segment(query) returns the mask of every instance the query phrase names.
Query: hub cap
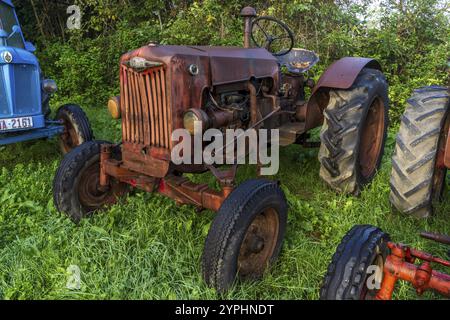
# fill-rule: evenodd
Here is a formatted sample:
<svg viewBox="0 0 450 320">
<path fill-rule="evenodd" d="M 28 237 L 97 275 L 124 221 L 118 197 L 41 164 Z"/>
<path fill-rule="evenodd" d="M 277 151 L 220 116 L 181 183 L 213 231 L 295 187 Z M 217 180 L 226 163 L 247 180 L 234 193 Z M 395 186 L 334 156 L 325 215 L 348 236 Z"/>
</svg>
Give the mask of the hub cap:
<svg viewBox="0 0 450 320">
<path fill-rule="evenodd" d="M 110 187 L 106 190 L 100 190 L 100 174 L 99 176 L 100 168 L 99 163 L 95 163 L 86 168 L 79 179 L 78 188 L 78 195 L 80 203 L 87 213 L 91 213 L 107 205 L 113 205 L 116 201 L 116 196 L 120 194 L 122 187 L 120 183 L 111 181 Z"/>
<path fill-rule="evenodd" d="M 268 208 L 256 217 L 248 229 L 241 247 L 238 260 L 238 271 L 240 276 L 246 278 L 256 278 L 262 276 L 265 270 L 269 264 L 275 250 L 277 243 L 279 231 L 279 220 L 277 211 L 272 208 Z"/>
</svg>

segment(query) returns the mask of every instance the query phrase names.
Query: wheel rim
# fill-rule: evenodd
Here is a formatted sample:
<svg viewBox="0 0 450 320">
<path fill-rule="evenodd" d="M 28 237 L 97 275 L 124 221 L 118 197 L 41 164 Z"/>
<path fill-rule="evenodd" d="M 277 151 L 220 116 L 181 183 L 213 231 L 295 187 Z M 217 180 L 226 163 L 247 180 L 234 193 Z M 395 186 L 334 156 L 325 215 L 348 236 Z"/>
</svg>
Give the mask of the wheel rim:
<svg viewBox="0 0 450 320">
<path fill-rule="evenodd" d="M 238 272 L 241 277 L 246 278 L 257 278 L 261 276 L 266 268 L 270 263 L 276 247 L 278 240 L 280 222 L 278 214 L 276 210 L 272 208 L 268 208 L 256 216 L 249 227 L 247 231 L 240 249 L 238 260 Z"/>
<path fill-rule="evenodd" d="M 376 257 L 374 259 L 371 264 L 377 266 L 376 270 L 375 271 L 374 277 L 376 284 L 381 286 L 384 274 L 384 268 L 385 260 L 381 253 L 377 253 Z M 378 288 L 373 289 L 369 289 L 368 287 L 367 280 L 364 284 L 362 292 L 360 298 L 362 300 L 374 300 L 379 290 Z M 378 251 L 380 250 L 377 247 Z"/>
<path fill-rule="evenodd" d="M 64 124 L 65 130 L 61 137 L 62 142 L 64 151 L 67 153 L 80 144 L 80 140 L 77 132 L 75 128 L 71 122 L 66 120 L 64 120 Z"/>
<path fill-rule="evenodd" d="M 367 180 L 373 176 L 378 166 L 383 144 L 385 128 L 385 107 L 381 98 L 377 97 L 370 106 L 364 125 L 360 145 L 359 157 L 360 171 L 363 178 Z"/>
<path fill-rule="evenodd" d="M 115 195 L 119 193 L 120 185 L 116 183 L 112 183 L 106 191 L 99 190 L 100 177 L 99 173 L 100 171 L 100 167 L 99 163 L 95 163 L 86 168 L 81 175 L 79 180 L 78 187 L 78 198 L 81 205 L 86 212 L 87 213 L 91 213 L 95 211 L 100 209 L 106 205 L 111 205 L 115 203 L 116 199 Z"/>
<path fill-rule="evenodd" d="M 447 113 L 443 127 L 441 131 L 439 139 L 434 172 L 433 177 L 432 194 L 432 200 L 438 201 L 442 199 L 446 179 L 447 169 L 444 164 L 445 152 L 450 124 L 450 115 Z"/>
</svg>

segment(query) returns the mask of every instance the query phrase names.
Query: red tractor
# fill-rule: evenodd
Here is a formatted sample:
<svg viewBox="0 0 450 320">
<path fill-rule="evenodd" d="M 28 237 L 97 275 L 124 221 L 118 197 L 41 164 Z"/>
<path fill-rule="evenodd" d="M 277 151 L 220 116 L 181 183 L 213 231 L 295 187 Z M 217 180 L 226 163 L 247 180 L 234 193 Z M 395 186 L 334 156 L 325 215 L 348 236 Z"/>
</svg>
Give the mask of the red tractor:
<svg viewBox="0 0 450 320">
<path fill-rule="evenodd" d="M 123 55 L 120 62 L 120 79 L 121 95 L 108 103 L 114 117 L 122 117 L 123 141 L 119 144 L 100 142 L 88 143 L 69 154 L 61 163 L 54 182 L 54 201 L 57 209 L 77 221 L 113 204 L 132 187 L 149 192 L 158 192 L 175 200 L 180 204 L 189 204 L 201 209 L 208 209 L 218 212 L 205 243 L 203 259 L 203 274 L 207 284 L 222 292 L 226 291 L 237 278 L 259 278 L 279 254 L 286 230 L 288 206 L 283 192 L 277 182 L 264 179 L 249 180 L 236 187 L 235 182 L 237 164 L 226 166 L 201 164 L 175 165 L 170 154 L 180 141 L 170 139 L 174 130 L 184 128 L 193 133 L 194 123 L 201 123 L 203 128 L 212 128 L 223 131 L 231 128 L 248 129 L 279 129 L 279 145 L 285 146 L 293 144 L 315 146 L 309 140 L 309 131 L 322 125 L 320 150 L 321 176 L 333 189 L 357 195 L 364 186 L 372 180 L 379 167 L 383 153 L 388 123 L 388 85 L 377 60 L 363 58 L 344 58 L 334 63 L 322 76 L 316 85 L 306 74 L 320 59 L 313 52 L 295 48 L 293 32 L 283 22 L 271 17 L 257 17 L 255 9 L 246 6 L 241 13 L 245 21 L 244 48 L 226 47 L 158 45 L 152 43 Z M 211 188 L 207 185 L 191 183 L 183 174 L 209 172 L 217 178 L 221 190 Z M 311 93 L 309 100 L 306 92 L 310 89 Z"/>
</svg>

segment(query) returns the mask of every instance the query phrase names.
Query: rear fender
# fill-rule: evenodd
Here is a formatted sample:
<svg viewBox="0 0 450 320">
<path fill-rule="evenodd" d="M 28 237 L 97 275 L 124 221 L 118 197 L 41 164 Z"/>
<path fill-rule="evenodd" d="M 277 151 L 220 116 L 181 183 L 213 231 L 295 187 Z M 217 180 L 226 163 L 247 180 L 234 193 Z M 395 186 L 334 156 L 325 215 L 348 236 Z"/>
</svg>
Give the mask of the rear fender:
<svg viewBox="0 0 450 320">
<path fill-rule="evenodd" d="M 328 92 L 329 89 L 340 89 L 345 90 L 351 88 L 361 71 L 365 68 L 371 68 L 383 71 L 378 61 L 369 58 L 345 57 L 333 63 L 323 74 L 312 91 L 312 95 L 308 103 L 307 109 L 305 129 L 308 130 L 320 126 L 323 122 L 323 111 L 327 106 L 329 101 Z"/>
</svg>

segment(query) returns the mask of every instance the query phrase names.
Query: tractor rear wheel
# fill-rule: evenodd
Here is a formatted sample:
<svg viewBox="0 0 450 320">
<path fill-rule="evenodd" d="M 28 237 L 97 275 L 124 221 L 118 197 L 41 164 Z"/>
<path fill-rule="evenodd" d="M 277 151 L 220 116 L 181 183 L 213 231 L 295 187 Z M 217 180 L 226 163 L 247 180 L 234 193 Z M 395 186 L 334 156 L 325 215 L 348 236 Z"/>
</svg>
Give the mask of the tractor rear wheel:
<svg viewBox="0 0 450 320">
<path fill-rule="evenodd" d="M 67 154 L 75 148 L 85 142 L 93 140 L 94 138 L 90 123 L 86 115 L 80 106 L 72 104 L 68 104 L 63 106 L 57 111 L 56 120 L 62 121 L 65 128 L 64 133 L 60 137 L 60 143 L 61 149 L 63 154 Z"/>
<path fill-rule="evenodd" d="M 284 194 L 277 184 L 271 181 L 259 180 L 251 180 L 243 183 L 227 198 L 218 212 L 206 239 L 202 262 L 204 279 L 209 286 L 214 288 L 220 293 L 226 292 L 238 277 L 242 279 L 257 279 L 262 277 L 267 268 L 275 261 L 280 253 L 285 234 L 287 221 L 287 202 Z"/>
<path fill-rule="evenodd" d="M 385 76 L 378 70 L 365 68 L 360 74 L 352 87 L 347 90 L 340 90 L 334 89 L 329 92 L 330 99 L 328 107 L 324 112 L 325 119 L 321 134 L 321 146 L 319 154 L 319 159 L 321 164 L 320 175 L 331 187 L 340 192 L 358 195 L 364 186 L 372 181 L 381 163 L 387 134 L 389 102 L 388 95 L 388 86 Z"/>
<path fill-rule="evenodd" d="M 409 100 L 401 121 L 400 131 L 397 136 L 397 141 L 392 163 L 391 186 L 390 200 L 394 207 L 403 213 L 413 215 L 420 218 L 427 218 L 433 213 L 433 201 L 441 199 L 445 185 L 447 169 L 444 165 L 444 155 L 450 123 L 449 101 L 450 97 L 445 87 L 432 86 L 416 90 Z"/>
<path fill-rule="evenodd" d="M 53 191 L 54 203 L 58 211 L 67 214 L 73 221 L 77 223 L 82 219 L 108 206 L 115 204 L 119 198 L 126 194 L 128 190 L 128 186 L 115 180 L 111 176 L 109 188 L 102 190 L 99 187 L 100 171 L 100 153 L 101 145 L 109 142 L 97 141 L 90 141 L 76 148 L 65 156 L 58 169 L 53 182 Z M 120 153 L 113 150 L 112 157 L 116 158 L 120 157 Z"/>
<path fill-rule="evenodd" d="M 320 293 L 320 300 L 373 300 L 381 287 L 384 271 L 384 264 L 389 253 L 389 249 L 387 245 L 390 240 L 389 235 L 375 227 L 367 225 L 353 227 L 343 239 L 336 251 L 328 268 Z"/>
</svg>

